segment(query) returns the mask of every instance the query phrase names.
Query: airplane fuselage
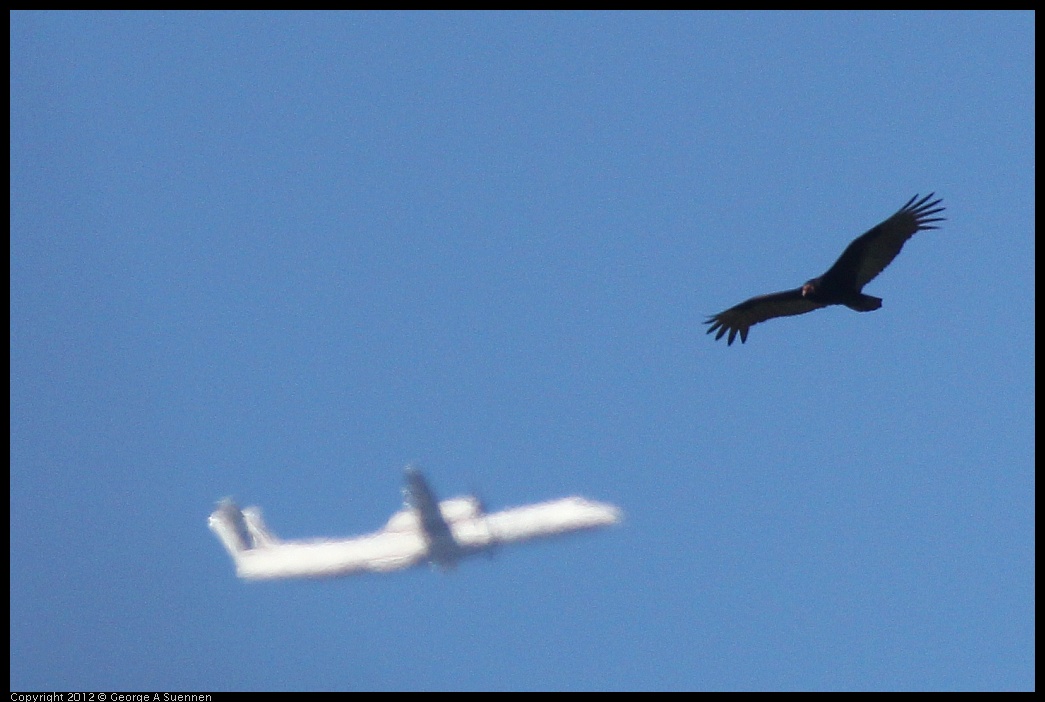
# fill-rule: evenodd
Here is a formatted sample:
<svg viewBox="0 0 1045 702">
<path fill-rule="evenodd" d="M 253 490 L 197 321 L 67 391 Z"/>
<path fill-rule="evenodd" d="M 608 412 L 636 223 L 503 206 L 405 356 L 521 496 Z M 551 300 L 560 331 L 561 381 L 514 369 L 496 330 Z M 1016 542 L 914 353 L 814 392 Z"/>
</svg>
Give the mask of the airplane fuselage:
<svg viewBox="0 0 1045 702">
<path fill-rule="evenodd" d="M 365 572 L 386 572 L 408 568 L 428 562 L 444 569 L 452 568 L 461 558 L 506 544 L 606 526 L 620 521 L 620 512 L 615 506 L 573 497 L 528 505 L 486 514 L 475 497 L 456 497 L 439 502 L 419 471 L 408 468 L 405 488 L 406 508 L 392 515 L 384 527 L 373 533 L 346 539 L 280 540 L 267 529 L 258 508 L 250 507 L 241 510 L 230 500 L 223 500 L 210 516 L 209 525 L 222 542 L 232 558 L 239 576 L 245 579 L 268 579 L 341 576 Z"/>
</svg>

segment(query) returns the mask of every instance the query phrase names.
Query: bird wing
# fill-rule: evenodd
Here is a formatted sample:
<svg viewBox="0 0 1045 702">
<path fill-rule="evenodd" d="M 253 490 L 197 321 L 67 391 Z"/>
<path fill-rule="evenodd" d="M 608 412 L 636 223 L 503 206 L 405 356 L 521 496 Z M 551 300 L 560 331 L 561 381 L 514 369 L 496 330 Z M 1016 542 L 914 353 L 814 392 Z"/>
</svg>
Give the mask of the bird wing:
<svg viewBox="0 0 1045 702">
<path fill-rule="evenodd" d="M 822 277 L 825 284 L 859 290 L 889 265 L 899 253 L 906 242 L 918 231 L 939 228 L 932 223 L 943 221 L 944 217 L 931 217 L 946 209 L 938 206 L 942 199 L 932 200 L 934 192 L 919 200 L 918 194 L 912 198 L 896 213 L 851 242 L 836 262 Z"/>
<path fill-rule="evenodd" d="M 752 325 L 777 317 L 803 314 L 824 306 L 809 300 L 802 295 L 801 288 L 754 297 L 707 319 L 704 323 L 710 325 L 706 333 L 717 332 L 715 339 L 719 339 L 728 332 L 728 345 L 732 344 L 738 332 L 742 343 L 746 342 L 749 329 Z"/>
</svg>

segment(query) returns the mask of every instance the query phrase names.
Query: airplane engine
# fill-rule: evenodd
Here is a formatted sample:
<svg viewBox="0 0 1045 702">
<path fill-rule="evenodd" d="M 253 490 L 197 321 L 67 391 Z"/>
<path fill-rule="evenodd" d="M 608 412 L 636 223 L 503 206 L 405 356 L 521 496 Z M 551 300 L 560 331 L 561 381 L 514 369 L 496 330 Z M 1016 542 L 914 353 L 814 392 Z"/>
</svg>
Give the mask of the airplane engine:
<svg viewBox="0 0 1045 702">
<path fill-rule="evenodd" d="M 440 511 L 444 520 L 449 523 L 475 518 L 482 515 L 482 509 L 478 500 L 474 497 L 470 496 L 463 497 L 451 498 L 439 503 Z"/>
<path fill-rule="evenodd" d="M 394 532 L 399 532 L 416 531 L 419 527 L 419 523 L 416 515 L 410 508 L 394 513 L 384 528 L 385 531 Z"/>
</svg>

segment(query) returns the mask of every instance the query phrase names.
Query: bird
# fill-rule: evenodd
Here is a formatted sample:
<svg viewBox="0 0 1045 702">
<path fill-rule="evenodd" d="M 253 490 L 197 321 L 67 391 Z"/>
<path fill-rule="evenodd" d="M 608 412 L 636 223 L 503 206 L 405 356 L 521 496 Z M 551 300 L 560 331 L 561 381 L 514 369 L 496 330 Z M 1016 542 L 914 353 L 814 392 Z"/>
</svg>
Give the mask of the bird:
<svg viewBox="0 0 1045 702">
<path fill-rule="evenodd" d="M 935 192 L 923 197 L 916 195 L 894 214 L 851 242 L 838 259 L 825 273 L 794 289 L 754 297 L 706 319 L 708 335 L 716 331 L 715 341 L 728 334 L 727 345 L 732 345 L 738 334 L 745 344 L 751 326 L 774 318 L 801 314 L 832 305 L 844 305 L 858 312 L 877 311 L 882 305 L 882 299 L 861 293 L 862 288 L 886 268 L 900 252 L 905 243 L 918 231 L 938 229 L 935 223 L 945 221 L 945 217 L 933 217 L 945 210 L 941 198 L 933 200 Z"/>
</svg>

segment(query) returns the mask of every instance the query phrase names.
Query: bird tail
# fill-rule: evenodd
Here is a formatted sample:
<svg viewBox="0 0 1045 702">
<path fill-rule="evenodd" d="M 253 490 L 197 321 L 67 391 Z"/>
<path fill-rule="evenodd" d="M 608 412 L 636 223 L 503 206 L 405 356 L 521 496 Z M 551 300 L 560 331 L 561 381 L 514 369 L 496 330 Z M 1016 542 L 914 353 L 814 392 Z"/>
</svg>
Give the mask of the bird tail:
<svg viewBox="0 0 1045 702">
<path fill-rule="evenodd" d="M 861 312 L 873 311 L 879 309 L 882 305 L 882 298 L 861 294 L 859 298 L 852 304 L 848 305 L 853 310 Z"/>
</svg>

